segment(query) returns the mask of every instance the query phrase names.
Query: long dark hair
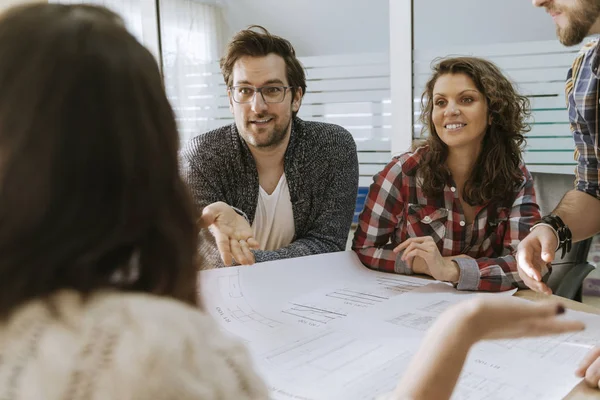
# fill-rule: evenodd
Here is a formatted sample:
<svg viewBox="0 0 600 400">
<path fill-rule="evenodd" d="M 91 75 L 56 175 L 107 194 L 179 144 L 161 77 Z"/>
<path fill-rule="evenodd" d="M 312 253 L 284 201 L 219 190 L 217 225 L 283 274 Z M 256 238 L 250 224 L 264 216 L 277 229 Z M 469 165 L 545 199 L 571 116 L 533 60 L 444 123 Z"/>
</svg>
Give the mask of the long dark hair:
<svg viewBox="0 0 600 400">
<path fill-rule="evenodd" d="M 493 63 L 484 59 L 472 57 L 458 57 L 439 60 L 433 67 L 433 73 L 426 85 L 421 100 L 422 112 L 420 118 L 425 132 L 429 132 L 429 136 L 425 142 L 429 147 L 429 151 L 418 169 L 423 178 L 423 191 L 428 196 L 439 196 L 448 182 L 449 172 L 443 167 L 448 155 L 448 148 L 439 137 L 432 120 L 434 86 L 439 77 L 446 74 L 464 74 L 471 78 L 478 89 L 486 99 L 491 123 L 483 139 L 482 149 L 471 174 L 465 185 L 463 192 L 463 199 L 471 205 L 482 205 L 488 202 L 512 202 L 515 188 L 522 184 L 523 174 L 520 168 L 522 157 L 521 149 L 525 141 L 523 133 L 531 130 L 525 119 L 530 115 L 530 101 L 516 91 L 512 84 Z"/>
<path fill-rule="evenodd" d="M 173 112 L 165 94 L 161 75 L 155 59 L 125 28 L 120 17 L 105 8 L 82 5 L 36 4 L 13 8 L 1 16 L 0 23 L 0 318 L 5 318 L 16 307 L 30 299 L 44 297 L 59 289 L 68 288 L 87 294 L 104 287 L 164 295 L 196 304 L 196 212 L 178 170 L 179 139 Z M 136 279 L 114 279 L 133 274 Z"/>
</svg>

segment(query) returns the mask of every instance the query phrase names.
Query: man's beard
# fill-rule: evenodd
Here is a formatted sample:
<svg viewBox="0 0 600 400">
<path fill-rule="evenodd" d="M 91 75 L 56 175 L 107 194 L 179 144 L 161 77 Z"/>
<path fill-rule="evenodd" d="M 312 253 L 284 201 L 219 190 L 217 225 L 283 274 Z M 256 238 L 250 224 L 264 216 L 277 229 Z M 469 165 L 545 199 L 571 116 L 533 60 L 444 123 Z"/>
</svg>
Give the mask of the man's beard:
<svg viewBox="0 0 600 400">
<path fill-rule="evenodd" d="M 573 46 L 582 42 L 589 33 L 592 27 L 600 15 L 600 1 L 596 0 L 580 0 L 575 8 L 562 10 L 550 9 L 548 11 L 558 11 L 563 12 L 566 16 L 568 21 L 568 25 L 562 28 L 557 26 L 556 31 L 559 41 L 566 46 Z"/>
<path fill-rule="evenodd" d="M 259 135 L 252 134 L 250 129 L 246 130 L 248 132 L 245 138 L 246 142 L 254 147 L 263 149 L 276 147 L 284 141 L 287 135 L 292 120 L 291 118 L 282 124 L 276 124 L 266 139 L 262 141 L 258 141 Z M 259 116 L 255 119 L 262 119 L 264 116 Z"/>
</svg>

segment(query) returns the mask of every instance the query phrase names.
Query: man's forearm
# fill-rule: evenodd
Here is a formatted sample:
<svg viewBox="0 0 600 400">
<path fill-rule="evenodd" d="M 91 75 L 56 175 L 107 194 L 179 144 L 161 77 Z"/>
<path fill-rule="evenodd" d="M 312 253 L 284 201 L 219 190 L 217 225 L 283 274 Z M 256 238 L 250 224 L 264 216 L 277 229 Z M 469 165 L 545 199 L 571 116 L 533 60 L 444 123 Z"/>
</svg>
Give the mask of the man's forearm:
<svg viewBox="0 0 600 400">
<path fill-rule="evenodd" d="M 571 190 L 566 194 L 553 212 L 554 214 L 558 215 L 571 230 L 573 242 L 584 240 L 594 235 L 600 231 L 600 200 L 584 192 L 576 190 Z"/>
</svg>

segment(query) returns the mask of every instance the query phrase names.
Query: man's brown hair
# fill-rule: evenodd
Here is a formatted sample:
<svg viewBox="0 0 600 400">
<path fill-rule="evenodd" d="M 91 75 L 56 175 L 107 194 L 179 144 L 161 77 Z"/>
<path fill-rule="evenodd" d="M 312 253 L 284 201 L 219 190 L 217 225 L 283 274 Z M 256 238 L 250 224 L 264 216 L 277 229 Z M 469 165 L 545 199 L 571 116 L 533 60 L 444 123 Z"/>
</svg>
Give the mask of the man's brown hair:
<svg viewBox="0 0 600 400">
<path fill-rule="evenodd" d="M 229 88 L 233 83 L 233 68 L 235 64 L 240 58 L 245 56 L 258 57 L 263 57 L 273 53 L 283 58 L 286 65 L 286 75 L 289 86 L 292 86 L 292 97 L 293 99 L 299 87 L 302 91 L 302 97 L 306 92 L 306 79 L 304 69 L 302 65 L 296 56 L 295 50 L 289 41 L 278 36 L 272 34 L 262 26 L 253 25 L 239 32 L 232 38 L 227 47 L 225 54 L 220 61 L 220 66 L 224 79 L 225 83 Z M 296 113 L 292 114 L 295 118 Z"/>
</svg>

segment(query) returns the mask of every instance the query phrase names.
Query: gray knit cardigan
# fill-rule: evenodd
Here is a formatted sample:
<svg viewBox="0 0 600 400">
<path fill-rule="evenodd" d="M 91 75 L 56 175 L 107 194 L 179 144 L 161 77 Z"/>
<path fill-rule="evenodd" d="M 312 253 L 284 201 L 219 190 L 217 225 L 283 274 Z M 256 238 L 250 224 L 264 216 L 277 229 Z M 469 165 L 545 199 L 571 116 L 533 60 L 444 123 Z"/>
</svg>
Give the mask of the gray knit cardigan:
<svg viewBox="0 0 600 400">
<path fill-rule="evenodd" d="M 296 117 L 293 121 L 290 141 L 284 157 L 284 169 L 290 190 L 295 226 L 295 235 L 291 245 L 272 251 L 255 251 L 255 259 L 259 262 L 345 250 L 346 243 L 354 212 L 358 185 L 358 165 L 356 145 L 350 133 L 342 127 L 326 123 L 304 121 Z M 222 201 L 245 212 L 252 224 L 255 215 L 259 192 L 259 179 L 254 159 L 246 144 L 239 135 L 235 123 L 197 136 L 188 143 L 182 154 L 182 170 L 199 210 L 212 202 Z M 213 263 L 218 263 L 218 256 L 203 254 Z M 207 246 L 205 242 L 202 247 L 206 253 Z"/>
</svg>

